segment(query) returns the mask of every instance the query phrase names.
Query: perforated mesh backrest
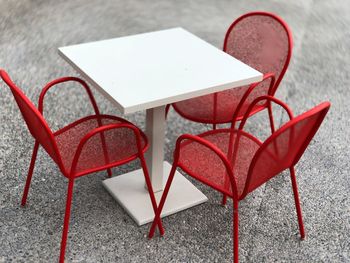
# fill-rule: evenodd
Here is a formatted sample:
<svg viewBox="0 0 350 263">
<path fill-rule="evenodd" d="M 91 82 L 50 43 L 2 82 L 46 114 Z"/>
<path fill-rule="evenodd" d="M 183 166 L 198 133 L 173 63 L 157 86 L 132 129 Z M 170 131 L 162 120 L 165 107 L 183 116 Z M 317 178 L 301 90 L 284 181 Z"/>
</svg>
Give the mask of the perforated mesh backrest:
<svg viewBox="0 0 350 263">
<path fill-rule="evenodd" d="M 291 54 L 292 46 L 292 37 L 287 25 L 282 19 L 272 14 L 260 12 L 255 12 L 244 15 L 236 20 L 227 31 L 224 44 L 224 51 L 248 65 L 265 74 L 272 73 L 276 76 L 275 88 L 277 88 L 288 66 Z"/>
<path fill-rule="evenodd" d="M 53 139 L 52 133 L 42 115 L 33 104 L 19 88 L 14 84 L 5 71 L 0 70 L 0 76 L 6 83 L 10 88 L 13 95 L 16 101 L 29 130 L 32 135 L 42 146 L 47 152 L 55 161 L 57 163 L 59 163 L 59 158 L 56 150 L 57 148 Z"/>
<path fill-rule="evenodd" d="M 329 102 L 325 102 L 297 117 L 288 122 L 284 125 L 267 139 L 256 153 L 249 169 L 247 181 L 245 189 L 249 193 L 259 186 L 284 170 L 296 164 L 320 126 L 330 106 Z"/>
</svg>

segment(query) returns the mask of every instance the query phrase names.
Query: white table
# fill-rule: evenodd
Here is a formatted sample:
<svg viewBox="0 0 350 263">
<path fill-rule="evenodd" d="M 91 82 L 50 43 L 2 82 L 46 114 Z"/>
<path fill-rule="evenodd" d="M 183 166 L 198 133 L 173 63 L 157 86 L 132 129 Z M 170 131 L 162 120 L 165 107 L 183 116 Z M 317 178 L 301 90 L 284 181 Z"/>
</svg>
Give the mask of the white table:
<svg viewBox="0 0 350 263">
<path fill-rule="evenodd" d="M 165 105 L 175 102 L 260 81 L 262 80 L 262 74 L 185 30 L 181 28 L 175 28 L 166 30 L 88 43 L 59 48 L 59 54 L 82 75 L 91 82 L 93 86 L 115 104 L 118 109 L 125 114 L 146 110 L 146 133 L 150 142 L 150 148 L 146 155 L 147 163 L 157 201 L 161 198 L 162 190 L 168 176 L 171 166 L 168 162 L 164 162 L 165 116 Z M 139 225 L 152 221 L 154 216 L 148 194 L 144 187 L 144 181 L 142 170 L 136 170 L 131 173 L 107 179 L 103 182 L 105 187 Z M 206 197 L 183 176 L 177 171 L 161 216 L 168 215 L 206 201 Z"/>
</svg>

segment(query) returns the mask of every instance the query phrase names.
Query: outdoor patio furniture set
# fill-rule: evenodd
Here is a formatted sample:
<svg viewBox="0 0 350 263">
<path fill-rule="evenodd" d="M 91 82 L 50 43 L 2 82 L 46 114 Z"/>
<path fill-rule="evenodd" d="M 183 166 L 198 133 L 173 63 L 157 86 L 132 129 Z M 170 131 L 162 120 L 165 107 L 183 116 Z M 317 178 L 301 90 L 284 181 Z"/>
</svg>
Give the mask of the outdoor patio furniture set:
<svg viewBox="0 0 350 263">
<path fill-rule="evenodd" d="M 162 34 L 177 34 L 200 46 L 207 55 L 213 53 L 213 60 L 218 59 L 217 65 L 212 60 L 192 64 L 185 58 L 173 57 L 178 60 L 176 66 L 169 57 L 165 69 L 176 78 L 185 79 L 189 70 L 189 80 L 185 83 L 175 83 L 185 89 L 192 88 L 186 84 L 197 85 L 199 90 L 181 90 L 176 93 L 171 90 L 167 94 L 136 103 L 123 103 L 118 94 L 114 96 L 108 88 L 109 83 L 112 88 L 124 83 L 117 78 L 119 73 L 127 76 L 128 72 L 119 72 L 113 69 L 115 78 L 112 82 L 103 81 L 106 77 L 89 66 L 88 61 L 79 62 L 74 55 L 85 49 L 94 54 L 91 50 L 102 43 L 96 42 L 89 46 L 84 44 L 60 49 L 61 55 L 96 88 L 110 99 L 117 101 L 118 105 L 125 113 L 146 109 L 149 121 L 146 133 L 130 122 L 119 117 L 101 114 L 89 85 L 82 79 L 75 77 L 66 77 L 54 80 L 46 85 L 41 92 L 37 108 L 11 79 L 4 70 L 0 70 L 0 76 L 11 90 L 31 134 L 35 142 L 21 204 L 26 204 L 39 146 L 43 148 L 57 165 L 62 173 L 68 180 L 68 188 L 59 262 L 64 262 L 74 184 L 76 178 L 95 172 L 107 170 L 109 177 L 113 176 L 110 168 L 125 164 L 137 159 L 141 161 L 143 179 L 140 192 L 148 196 L 140 205 L 149 204 L 147 212 L 150 216 L 139 224 L 152 222 L 148 238 L 153 237 L 157 227 L 162 236 L 164 231 L 160 218 L 205 201 L 201 193 L 198 198 L 190 204 L 172 208 L 167 213 L 163 211 L 172 190 L 174 178 L 180 177 L 176 171 L 178 167 L 188 175 L 222 193 L 222 204 L 225 205 L 229 196 L 233 201 L 233 260 L 238 263 L 238 234 L 239 202 L 260 186 L 283 171 L 289 168 L 301 238 L 304 239 L 305 235 L 294 167 L 298 162 L 323 121 L 330 107 L 330 102 L 324 102 L 300 115 L 295 117 L 288 105 L 275 97 L 276 91 L 289 65 L 293 46 L 291 33 L 286 23 L 276 15 L 264 12 L 253 12 L 244 15 L 235 20 L 227 31 L 222 52 L 181 29 L 138 35 L 139 39 L 127 37 L 116 39 L 115 49 L 123 44 L 127 48 L 131 47 L 127 41 L 149 41 L 155 37 L 157 42 L 163 41 Z M 56 131 L 52 131 L 44 117 L 44 102 L 47 91 L 65 82 L 76 84 L 86 91 L 95 113 L 75 121 Z M 161 176 L 160 182 L 155 182 L 155 176 L 163 167 L 163 141 L 157 141 L 157 136 L 164 140 L 165 117 L 171 105 L 179 115 L 189 120 L 212 125 L 212 130 L 198 135 L 186 134 L 182 135 L 177 139 L 173 163 L 168 173 L 164 170 L 166 181 L 164 191 Z M 253 115 L 267 109 L 271 134 L 265 141 L 258 140 L 258 136 L 249 133 L 244 129 L 248 119 Z M 290 119 L 279 128 L 275 128 L 273 104 L 280 106 Z M 116 198 L 136 221 L 138 209 L 126 207 L 133 204 L 123 204 L 123 197 L 116 194 Z M 143 85 L 146 90 L 141 96 L 146 96 L 148 84 L 154 82 L 163 90 L 170 89 L 162 82 L 158 82 L 152 77 Z M 207 83 L 200 82 L 200 71 L 210 66 L 217 69 L 207 68 L 213 75 L 208 74 Z M 124 82 L 133 85 L 132 80 L 144 76 L 134 73 Z M 230 78 L 234 69 L 241 74 L 240 79 Z M 106 180 L 106 188 L 111 192 L 108 184 L 122 175 Z M 109 60 L 102 62 L 108 67 L 113 67 Z M 218 128 L 222 124 L 230 124 L 230 128 Z M 212 76 L 219 76 L 210 84 Z M 191 74 L 198 82 L 192 83 Z M 177 197 L 174 193 L 172 198 L 176 201 Z M 183 64 L 187 65 L 186 69 L 181 68 Z M 155 134 L 158 128 L 161 135 Z M 133 176 L 129 174 L 125 180 Z M 134 98 L 136 93 L 129 95 Z"/>
</svg>

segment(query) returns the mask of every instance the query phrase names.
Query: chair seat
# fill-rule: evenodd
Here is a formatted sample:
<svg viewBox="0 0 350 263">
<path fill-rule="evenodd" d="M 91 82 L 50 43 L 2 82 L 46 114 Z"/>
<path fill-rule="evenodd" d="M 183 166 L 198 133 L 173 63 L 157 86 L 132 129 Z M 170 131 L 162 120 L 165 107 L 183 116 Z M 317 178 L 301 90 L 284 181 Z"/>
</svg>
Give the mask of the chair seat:
<svg viewBox="0 0 350 263">
<path fill-rule="evenodd" d="M 250 86 L 244 86 L 237 88 L 228 90 L 216 93 L 217 95 L 217 100 L 215 104 L 214 103 L 214 94 L 211 94 L 194 98 L 187 100 L 182 101 L 172 104 L 175 110 L 183 117 L 190 120 L 203 123 L 219 124 L 228 123 L 232 121 L 233 115 L 244 94 Z M 262 83 L 257 90 L 253 91 L 243 105 L 238 116 L 239 120 L 246 111 L 248 106 L 251 102 L 251 98 L 255 98 L 257 93 L 267 93 L 268 87 L 267 83 Z M 258 111 L 263 109 L 264 107 L 256 106 L 255 114 Z M 214 104 L 216 105 L 216 109 L 214 112 Z"/>
<path fill-rule="evenodd" d="M 194 141 L 186 141 L 180 145 L 180 154 L 178 166 L 187 173 L 220 191 L 228 191 L 232 197 L 232 188 L 227 176 L 225 166 L 219 157 L 210 149 Z M 244 189 L 250 164 L 256 152 L 262 143 L 258 139 L 247 133 L 243 132 L 239 137 L 238 146 L 238 151 L 234 163 L 234 168 L 233 172 L 236 182 L 239 196 L 241 195 Z M 218 129 L 197 135 L 216 146 L 226 157 L 228 152 L 230 133 L 230 129 Z M 237 134 L 233 133 L 233 143 L 236 143 L 237 138 Z"/>
<path fill-rule="evenodd" d="M 104 139 L 107 151 L 107 161 L 103 151 L 101 134 L 97 134 L 90 138 L 85 145 L 82 150 L 75 173 L 77 177 L 95 171 L 103 170 L 102 166 L 117 162 L 121 164 L 131 160 L 137 158 L 138 154 L 137 144 L 135 134 L 131 129 L 125 128 L 119 128 L 106 131 L 103 134 Z M 92 130 L 99 127 L 97 115 L 92 115 L 78 120 L 68 125 L 54 133 L 58 148 L 62 157 L 62 161 L 66 170 L 65 172 L 67 176 L 70 173 L 73 160 L 79 144 L 83 137 Z M 124 119 L 108 115 L 100 115 L 102 125 L 122 123 L 132 124 Z M 145 152 L 148 145 L 145 134 L 140 131 L 141 135 L 143 153 Z"/>
</svg>

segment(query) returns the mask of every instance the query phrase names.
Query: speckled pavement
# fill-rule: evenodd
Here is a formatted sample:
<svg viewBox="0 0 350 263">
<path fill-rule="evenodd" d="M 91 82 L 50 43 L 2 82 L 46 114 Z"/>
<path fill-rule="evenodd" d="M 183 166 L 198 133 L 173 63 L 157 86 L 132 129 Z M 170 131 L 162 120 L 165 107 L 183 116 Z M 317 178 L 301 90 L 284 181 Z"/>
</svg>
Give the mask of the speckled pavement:
<svg viewBox="0 0 350 263">
<path fill-rule="evenodd" d="M 349 0 L 242 1 L 232 0 L 202 1 L 80 0 L 70 1 L 0 0 L 0 68 L 6 69 L 15 81 L 36 104 L 43 84 L 62 75 L 78 75 L 57 53 L 57 47 L 73 44 L 181 26 L 216 46 L 221 47 L 226 29 L 233 20 L 243 13 L 254 10 L 263 10 L 275 12 L 285 19 L 292 29 L 295 46 L 291 64 L 276 96 L 286 101 L 298 114 L 325 100 L 330 100 L 333 106 L 320 130 L 296 168 L 307 235 L 306 241 L 300 241 L 289 176 L 284 172 L 240 203 L 240 262 L 350 262 L 350 209 L 349 148 L 350 52 L 350 4 Z M 104 189 L 100 181 L 106 178 L 106 172 L 87 176 L 76 181 L 66 260 L 72 262 L 232 262 L 232 202 L 225 208 L 220 206 L 220 195 L 207 187 L 194 182 L 209 198 L 209 202 L 165 218 L 166 235 L 162 238 L 157 235 L 151 240 L 147 240 L 149 225 L 138 227 Z M 45 152 L 40 151 L 27 206 L 22 209 L 19 204 L 32 151 L 33 142 L 8 88 L 0 82 L 0 262 L 57 262 L 61 237 L 67 182 Z M 46 116 L 54 129 L 91 112 L 83 92 L 62 86 L 47 103 L 49 111 Z M 182 133 L 197 133 L 207 130 L 208 126 L 191 123 L 179 117 L 174 111 L 170 111 L 168 120 L 166 158 L 171 162 L 175 139 Z M 255 116 L 250 131 L 263 135 L 265 114 Z M 101 110 L 106 113 L 121 115 L 106 99 L 96 94 Z M 144 128 L 145 112 L 124 116 Z M 140 166 L 136 162 L 113 170 L 115 176 Z"/>
</svg>

